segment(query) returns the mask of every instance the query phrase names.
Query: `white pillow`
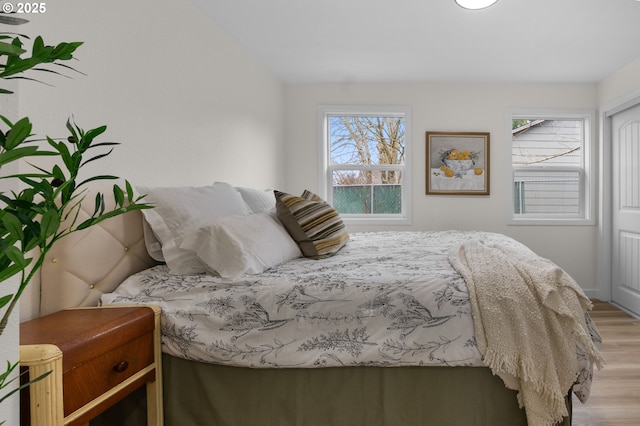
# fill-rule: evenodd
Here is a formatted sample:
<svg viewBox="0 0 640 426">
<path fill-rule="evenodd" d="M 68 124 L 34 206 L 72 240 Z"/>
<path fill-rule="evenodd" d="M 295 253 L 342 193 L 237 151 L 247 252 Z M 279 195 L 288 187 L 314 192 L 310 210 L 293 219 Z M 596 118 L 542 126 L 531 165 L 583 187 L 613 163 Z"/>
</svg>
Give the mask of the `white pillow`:
<svg viewBox="0 0 640 426">
<path fill-rule="evenodd" d="M 184 238 L 181 247 L 193 251 L 201 261 L 207 265 L 210 272 L 217 272 L 222 278 L 235 279 L 244 274 L 258 274 L 271 267 L 284 263 L 302 256 L 301 252 L 297 245 L 279 221 L 268 213 L 258 213 L 253 215 L 221 217 L 210 222 Z"/>
<path fill-rule="evenodd" d="M 239 192 L 251 211 L 255 213 L 269 212 L 275 208 L 276 202 L 274 195 L 273 190 L 264 190 L 242 187 L 236 187 L 235 189 Z"/>
<path fill-rule="evenodd" d="M 158 255 L 158 244 L 153 241 L 155 236 L 161 246 L 162 258 L 166 263 L 172 273 L 181 274 L 201 273 L 207 271 L 205 266 L 191 251 L 180 248 L 184 236 L 190 234 L 204 224 L 215 218 L 234 215 L 245 215 L 250 213 L 249 209 L 238 192 L 231 185 L 224 183 L 216 183 L 212 186 L 200 187 L 136 187 L 137 191 L 142 194 L 147 194 L 143 201 L 155 205 L 153 209 L 142 210 L 145 219 L 153 233 L 146 232 L 145 239 L 150 254 L 157 259 Z"/>
</svg>

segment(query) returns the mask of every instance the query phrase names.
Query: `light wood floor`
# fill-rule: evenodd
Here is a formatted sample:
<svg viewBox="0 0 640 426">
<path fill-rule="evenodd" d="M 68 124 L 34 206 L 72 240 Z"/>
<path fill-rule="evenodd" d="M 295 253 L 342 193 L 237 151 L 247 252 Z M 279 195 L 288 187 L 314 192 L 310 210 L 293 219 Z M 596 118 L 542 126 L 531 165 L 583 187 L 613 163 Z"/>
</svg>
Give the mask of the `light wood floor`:
<svg viewBox="0 0 640 426">
<path fill-rule="evenodd" d="M 604 369 L 595 371 L 590 397 L 585 404 L 580 403 L 574 396 L 573 407 L 573 426 L 613 426 L 640 425 L 640 321 L 611 305 L 600 301 L 594 301 L 594 308 L 591 315 L 603 338 L 603 344 L 601 349 L 607 361 Z"/>
</svg>

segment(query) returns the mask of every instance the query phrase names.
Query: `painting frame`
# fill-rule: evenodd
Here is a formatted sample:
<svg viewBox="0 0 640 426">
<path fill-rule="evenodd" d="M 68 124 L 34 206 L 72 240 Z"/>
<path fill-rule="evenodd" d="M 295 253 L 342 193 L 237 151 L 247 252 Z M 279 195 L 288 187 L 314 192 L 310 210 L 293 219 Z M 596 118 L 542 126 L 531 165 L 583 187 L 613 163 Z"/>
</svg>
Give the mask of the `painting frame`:
<svg viewBox="0 0 640 426">
<path fill-rule="evenodd" d="M 426 131 L 426 195 L 490 195 L 490 132 L 456 132 Z"/>
</svg>

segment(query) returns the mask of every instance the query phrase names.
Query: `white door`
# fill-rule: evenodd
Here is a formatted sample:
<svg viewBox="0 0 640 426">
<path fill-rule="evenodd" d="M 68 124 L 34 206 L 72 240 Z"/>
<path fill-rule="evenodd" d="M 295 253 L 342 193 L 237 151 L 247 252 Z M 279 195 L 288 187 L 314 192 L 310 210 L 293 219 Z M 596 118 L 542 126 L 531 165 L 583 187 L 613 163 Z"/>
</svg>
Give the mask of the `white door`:
<svg viewBox="0 0 640 426">
<path fill-rule="evenodd" d="M 612 202 L 612 300 L 623 307 L 635 313 L 640 315 L 640 104 L 612 115 Z"/>
</svg>

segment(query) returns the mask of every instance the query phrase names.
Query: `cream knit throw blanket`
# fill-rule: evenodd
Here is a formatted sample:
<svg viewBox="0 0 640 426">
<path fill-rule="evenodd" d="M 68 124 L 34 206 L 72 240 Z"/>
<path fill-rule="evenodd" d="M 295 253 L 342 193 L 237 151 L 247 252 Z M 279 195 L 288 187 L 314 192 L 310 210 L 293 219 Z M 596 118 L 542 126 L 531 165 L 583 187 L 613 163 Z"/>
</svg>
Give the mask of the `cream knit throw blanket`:
<svg viewBox="0 0 640 426">
<path fill-rule="evenodd" d="M 565 399 L 578 374 L 576 345 L 580 345 L 599 369 L 603 364 L 604 360 L 592 341 L 587 329 L 584 314 L 592 304 L 574 280 L 555 264 L 534 254 L 523 246 L 519 248 L 508 245 L 485 245 L 482 241 L 470 240 L 450 254 L 450 262 L 468 284 L 475 331 L 478 348 L 493 373 L 501 377 L 507 387 L 518 391 L 519 405 L 525 409 L 529 426 L 543 426 L 552 425 L 568 415 Z"/>
</svg>

